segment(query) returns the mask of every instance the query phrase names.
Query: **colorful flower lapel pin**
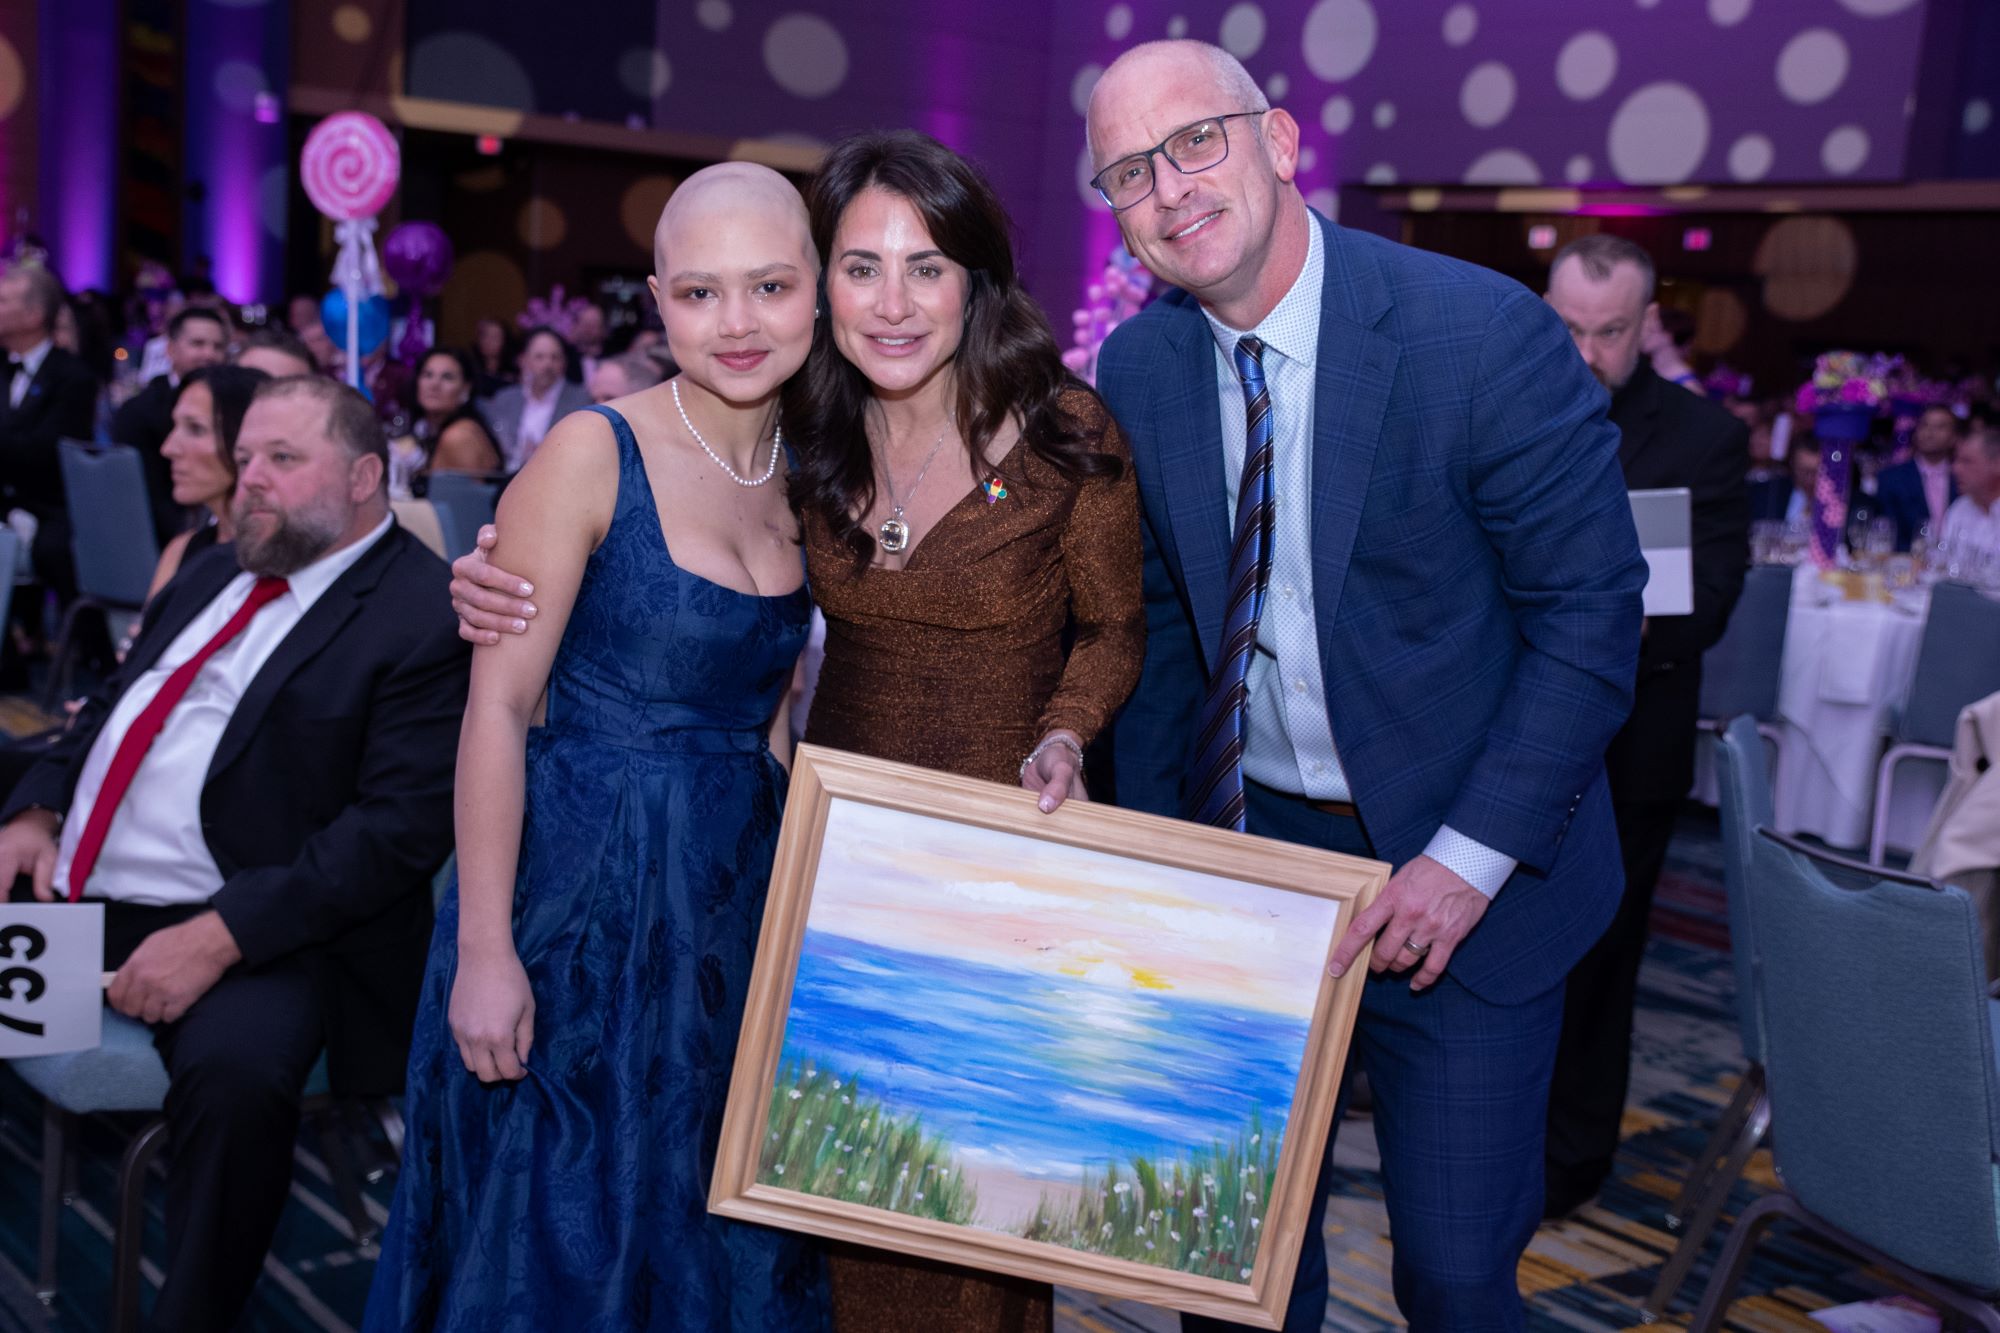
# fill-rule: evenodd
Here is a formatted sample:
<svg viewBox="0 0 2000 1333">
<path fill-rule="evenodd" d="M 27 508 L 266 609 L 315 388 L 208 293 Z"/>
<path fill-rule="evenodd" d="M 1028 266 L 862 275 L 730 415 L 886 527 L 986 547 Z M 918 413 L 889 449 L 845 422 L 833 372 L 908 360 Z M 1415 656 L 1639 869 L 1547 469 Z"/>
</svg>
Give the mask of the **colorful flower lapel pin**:
<svg viewBox="0 0 2000 1333">
<path fill-rule="evenodd" d="M 1009 493 L 1000 476 L 996 473 L 982 484 L 981 489 L 989 505 L 997 502 L 1007 497 Z"/>
</svg>

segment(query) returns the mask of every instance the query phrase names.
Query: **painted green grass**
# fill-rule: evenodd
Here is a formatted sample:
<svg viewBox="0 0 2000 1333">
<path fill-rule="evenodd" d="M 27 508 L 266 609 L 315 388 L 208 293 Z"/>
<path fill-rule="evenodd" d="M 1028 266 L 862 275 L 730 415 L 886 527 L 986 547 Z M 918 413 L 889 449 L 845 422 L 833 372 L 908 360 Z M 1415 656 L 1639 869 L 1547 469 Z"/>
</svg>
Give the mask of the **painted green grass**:
<svg viewBox="0 0 2000 1333">
<path fill-rule="evenodd" d="M 1278 1140 L 1264 1133 L 1261 1116 L 1255 1113 L 1234 1141 L 1191 1151 L 1172 1162 L 1133 1158 L 1128 1171 L 1114 1161 L 1102 1174 L 1087 1171 L 1077 1200 L 1044 1198 L 1021 1232 L 1026 1238 L 1240 1283 L 1248 1279 L 1256 1257 L 1265 1208 L 1277 1168 Z"/>
<path fill-rule="evenodd" d="M 759 1166 L 759 1181 L 825 1198 L 851 1202 L 960 1225 L 972 1224 L 977 1191 L 960 1169 L 949 1144 L 939 1136 L 925 1134 L 919 1117 L 898 1117 L 862 1093 L 855 1078 L 807 1064 L 782 1067 L 775 1082 Z"/>
</svg>

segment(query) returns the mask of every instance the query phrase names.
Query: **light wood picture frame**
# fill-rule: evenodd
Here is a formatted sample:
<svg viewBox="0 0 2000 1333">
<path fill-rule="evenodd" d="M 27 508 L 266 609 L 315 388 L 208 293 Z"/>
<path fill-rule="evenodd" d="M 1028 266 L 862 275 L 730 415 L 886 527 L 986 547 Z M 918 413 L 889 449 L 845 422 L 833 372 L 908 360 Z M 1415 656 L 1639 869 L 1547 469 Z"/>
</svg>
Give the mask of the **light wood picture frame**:
<svg viewBox="0 0 2000 1333">
<path fill-rule="evenodd" d="M 804 745 L 795 763 L 708 1204 L 723 1216 L 1278 1329 L 1305 1237 L 1303 1231 L 1367 969 L 1332 979 L 1325 966 L 1341 931 L 1382 889 L 1390 870 L 1384 863 L 1078 801 L 1043 816 L 1027 791 Z"/>
</svg>

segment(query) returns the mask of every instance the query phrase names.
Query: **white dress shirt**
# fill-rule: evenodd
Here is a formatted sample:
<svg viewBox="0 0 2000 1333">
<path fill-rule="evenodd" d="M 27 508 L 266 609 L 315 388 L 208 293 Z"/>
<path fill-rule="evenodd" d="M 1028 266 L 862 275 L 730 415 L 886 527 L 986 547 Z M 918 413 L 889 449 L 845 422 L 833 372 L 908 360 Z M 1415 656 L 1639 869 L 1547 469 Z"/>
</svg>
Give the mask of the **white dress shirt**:
<svg viewBox="0 0 2000 1333">
<path fill-rule="evenodd" d="M 203 903 L 224 883 L 203 834 L 200 801 L 214 753 L 239 701 L 260 669 L 323 593 L 387 532 L 393 520 L 387 517 L 367 535 L 288 576 L 289 591 L 262 608 L 239 634 L 204 663 L 142 760 L 112 820 L 85 889 L 88 896 L 153 905 Z M 54 885 L 58 895 L 68 896 L 70 868 L 77 846 L 117 749 L 135 720 L 153 700 L 174 670 L 194 656 L 245 603 L 257 578 L 248 572 L 239 573 L 173 640 L 158 660 L 118 701 L 88 753 L 61 836 Z"/>
<path fill-rule="evenodd" d="M 1243 761 L 1244 776 L 1271 788 L 1315 800 L 1353 800 L 1332 733 L 1314 610 L 1311 484 L 1316 370 L 1325 258 L 1322 234 L 1316 222 L 1308 227 L 1309 247 L 1305 265 L 1290 290 L 1254 330 L 1233 330 L 1204 308 L 1216 341 L 1216 375 L 1221 407 L 1227 513 L 1233 540 L 1239 484 L 1247 446 L 1246 403 L 1233 358 L 1238 340 L 1252 333 L 1266 344 L 1261 366 L 1272 405 L 1274 510 L 1271 567 L 1254 653 L 1249 666 Z M 1491 898 L 1516 868 L 1516 861 L 1446 826 L 1441 826 L 1424 852 Z"/>
<path fill-rule="evenodd" d="M 1940 545 L 1947 550 L 1954 563 L 1963 563 L 1969 572 L 1983 562 L 2000 562 L 2000 501 L 1984 509 L 1968 494 L 1962 494 L 1947 508 L 1940 536 Z"/>
<path fill-rule="evenodd" d="M 522 385 L 523 405 L 515 446 L 517 457 L 508 461 L 514 471 L 525 465 L 553 425 L 558 400 L 565 382 L 559 377 L 542 397 L 537 398 L 523 381 Z"/>
<path fill-rule="evenodd" d="M 53 346 L 52 340 L 45 338 L 36 346 L 18 357 L 17 367 L 9 388 L 9 409 L 18 408 L 24 399 L 32 382 Z"/>
<path fill-rule="evenodd" d="M 1934 535 L 1942 523 L 1952 501 L 1951 488 L 1951 465 L 1949 460 L 1931 461 L 1920 457 L 1914 460 L 1926 498 L 1930 524 Z"/>
</svg>

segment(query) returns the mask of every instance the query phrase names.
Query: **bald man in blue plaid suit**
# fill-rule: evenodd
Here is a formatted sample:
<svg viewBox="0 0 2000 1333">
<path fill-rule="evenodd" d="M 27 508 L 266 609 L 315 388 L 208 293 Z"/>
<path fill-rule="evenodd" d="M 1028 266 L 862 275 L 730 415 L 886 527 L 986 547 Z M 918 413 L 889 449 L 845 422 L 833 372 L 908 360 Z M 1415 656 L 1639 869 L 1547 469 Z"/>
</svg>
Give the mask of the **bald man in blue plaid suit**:
<svg viewBox="0 0 2000 1333">
<path fill-rule="evenodd" d="M 1089 137 L 1098 186 L 1136 257 L 1178 288 L 1117 330 L 1100 352 L 1098 385 L 1130 441 L 1143 500 L 1148 639 L 1143 679 L 1115 729 L 1115 780 L 1120 804 L 1387 860 L 1397 869 L 1382 897 L 1341 939 L 1334 966 L 1370 966 L 1354 1049 L 1373 1089 L 1399 1307 L 1416 1330 L 1521 1329 L 1515 1269 L 1542 1213 L 1543 1127 L 1566 973 L 1609 923 L 1623 887 L 1602 756 L 1631 705 L 1645 577 L 1602 392 L 1548 306 L 1518 284 L 1476 267 L 1333 226 L 1307 209 L 1295 184 L 1299 131 L 1224 51 L 1197 42 L 1135 47 L 1106 72 L 1091 98 Z M 1320 1329 L 1326 1310 L 1324 1169 L 1286 1322 L 1288 1333 Z"/>
</svg>

